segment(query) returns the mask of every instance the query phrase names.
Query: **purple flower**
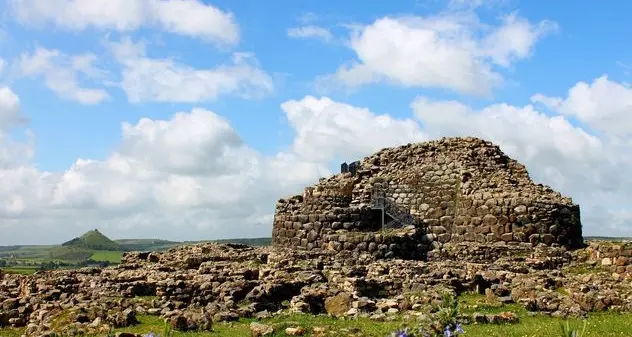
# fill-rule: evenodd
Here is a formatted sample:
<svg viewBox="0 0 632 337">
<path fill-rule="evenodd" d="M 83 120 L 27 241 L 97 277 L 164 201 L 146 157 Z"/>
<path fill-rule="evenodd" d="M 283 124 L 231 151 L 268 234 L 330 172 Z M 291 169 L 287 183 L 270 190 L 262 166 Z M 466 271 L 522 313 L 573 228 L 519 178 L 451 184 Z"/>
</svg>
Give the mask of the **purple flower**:
<svg viewBox="0 0 632 337">
<path fill-rule="evenodd" d="M 397 332 L 396 337 L 409 337 L 408 333 L 404 330 L 402 330 Z"/>
<path fill-rule="evenodd" d="M 451 337 L 452 335 L 452 333 L 448 327 L 446 327 L 444 331 L 444 337 Z"/>
<path fill-rule="evenodd" d="M 461 325 L 462 324 L 456 324 L 455 332 L 458 333 L 465 333 Z"/>
<path fill-rule="evenodd" d="M 143 336 L 146 337 L 159 337 L 157 336 L 153 334 L 155 333 L 151 332 L 148 334 Z"/>
</svg>

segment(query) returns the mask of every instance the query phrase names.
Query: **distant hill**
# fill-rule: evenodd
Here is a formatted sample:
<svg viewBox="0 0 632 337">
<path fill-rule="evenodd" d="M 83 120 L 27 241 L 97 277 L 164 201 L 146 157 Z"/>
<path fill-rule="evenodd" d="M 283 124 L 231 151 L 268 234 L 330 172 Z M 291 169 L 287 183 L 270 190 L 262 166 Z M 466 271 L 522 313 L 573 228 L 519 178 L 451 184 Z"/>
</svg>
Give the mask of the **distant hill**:
<svg viewBox="0 0 632 337">
<path fill-rule="evenodd" d="M 631 241 L 632 239 L 632 237 L 617 237 L 599 236 L 584 236 L 584 240 L 593 240 L 612 241 Z"/>
<path fill-rule="evenodd" d="M 75 238 L 62 244 L 62 247 L 70 247 L 87 249 L 92 250 L 119 251 L 122 249 L 119 244 L 111 240 L 96 229 L 87 232 L 80 237 Z"/>
<path fill-rule="evenodd" d="M 89 259 L 93 255 L 94 251 L 87 248 L 80 247 L 74 246 L 58 246 L 52 249 L 51 248 L 49 255 L 52 260 L 73 261 L 80 261 Z"/>
<path fill-rule="evenodd" d="M 167 250 L 175 246 L 181 245 L 180 242 L 166 240 L 156 239 L 122 239 L 114 241 L 120 246 L 121 251 L 158 251 Z"/>
<path fill-rule="evenodd" d="M 272 239 L 271 237 L 267 237 L 263 238 L 244 238 L 228 239 L 212 240 L 208 242 L 221 243 L 234 243 L 243 244 L 251 246 L 267 246 L 271 245 Z"/>
</svg>

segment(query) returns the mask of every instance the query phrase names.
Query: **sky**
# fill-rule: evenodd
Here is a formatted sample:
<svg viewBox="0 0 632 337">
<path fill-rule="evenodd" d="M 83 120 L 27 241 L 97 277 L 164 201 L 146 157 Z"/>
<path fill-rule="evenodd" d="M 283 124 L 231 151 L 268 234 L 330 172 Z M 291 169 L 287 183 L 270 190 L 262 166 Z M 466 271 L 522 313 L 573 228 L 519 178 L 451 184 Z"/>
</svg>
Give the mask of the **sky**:
<svg viewBox="0 0 632 337">
<path fill-rule="evenodd" d="M 553 187 L 580 205 L 585 235 L 632 236 L 632 48 L 630 44 L 632 2 L 620 0 L 599 4 L 594 1 L 443 0 L 357 1 L 147 0 L 0 0 L 0 245 L 60 243 L 96 227 L 111 238 L 155 238 L 189 240 L 270 236 L 276 200 L 302 192 L 304 188 L 338 171 L 340 162 L 358 160 L 384 147 L 451 136 L 476 136 L 496 143 L 508 155 L 525 164 L 533 180 Z"/>
</svg>

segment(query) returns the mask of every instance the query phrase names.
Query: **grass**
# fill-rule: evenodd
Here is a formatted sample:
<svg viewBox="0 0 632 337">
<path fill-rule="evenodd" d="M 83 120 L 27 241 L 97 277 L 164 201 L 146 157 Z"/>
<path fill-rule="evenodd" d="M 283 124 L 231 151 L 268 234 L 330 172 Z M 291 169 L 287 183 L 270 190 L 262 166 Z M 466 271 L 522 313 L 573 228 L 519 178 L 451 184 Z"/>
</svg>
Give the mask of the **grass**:
<svg viewBox="0 0 632 337">
<path fill-rule="evenodd" d="M 37 267 L 27 266 L 23 266 L 25 267 L 9 267 L 1 268 L 3 273 L 12 274 L 16 274 L 29 275 L 34 273 L 37 271 Z"/>
<path fill-rule="evenodd" d="M 354 319 L 344 320 L 331 318 L 323 315 L 319 316 L 297 314 L 286 317 L 278 317 L 262 321 L 263 323 L 280 327 L 280 332 L 273 336 L 286 336 L 282 332 L 285 327 L 298 325 L 304 328 L 309 332 L 313 327 L 325 327 L 329 330 L 339 331 L 343 329 L 360 329 L 365 336 L 376 337 L 383 337 L 399 328 L 403 322 L 401 318 L 392 322 L 375 322 L 368 319 Z M 560 337 L 560 324 L 563 320 L 541 315 L 520 315 L 520 324 L 502 325 L 471 325 L 465 326 L 466 336 L 483 337 Z M 585 337 L 604 337 L 627 336 L 632 335 L 632 327 L 629 323 L 632 319 L 632 314 L 601 313 L 590 315 L 587 322 Z M 243 320 L 238 322 L 217 324 L 214 332 L 196 333 L 175 333 L 175 336 L 195 337 L 199 336 L 218 337 L 240 337 L 250 335 L 249 325 L 252 320 Z M 163 329 L 163 323 L 160 318 L 151 316 L 139 316 L 140 325 L 132 328 L 116 330 L 126 332 L 147 333 L 151 330 L 160 333 Z M 568 321 L 572 327 L 582 327 L 582 321 L 574 319 Z M 505 308 L 504 312 L 511 308 Z"/>
<path fill-rule="evenodd" d="M 577 275 L 581 275 L 597 273 L 602 272 L 611 272 L 606 266 L 597 265 L 593 266 L 586 264 L 579 264 L 577 265 L 573 265 L 563 268 L 562 271 L 569 274 Z"/>
<path fill-rule="evenodd" d="M 364 332 L 366 336 L 377 336 L 382 337 L 395 330 L 400 326 L 401 321 L 377 323 L 368 319 L 346 320 L 332 318 L 324 315 L 317 316 L 304 314 L 296 314 L 283 317 L 276 317 L 262 321 L 262 323 L 274 326 L 280 332 L 272 336 L 286 336 L 282 331 L 287 327 L 299 326 L 306 329 L 308 332 L 314 327 L 325 327 L 329 330 L 352 329 L 359 329 Z M 196 337 L 201 336 L 216 337 L 241 337 L 250 335 L 250 323 L 254 321 L 250 319 L 237 322 L 216 324 L 213 332 L 185 333 L 174 333 L 174 336 Z M 135 327 L 115 330 L 118 332 L 129 332 L 146 334 L 150 331 L 162 333 L 164 325 L 161 318 L 153 316 L 138 316 L 141 325 Z"/>
<path fill-rule="evenodd" d="M 519 324 L 509 325 L 472 325 L 466 327 L 466 336 L 509 337 L 556 337 L 560 336 L 560 324 L 561 320 L 539 315 L 534 316 L 520 316 L 521 320 Z M 586 331 L 582 337 L 603 337 L 632 336 L 631 314 L 603 313 L 591 314 L 587 320 Z M 571 326 L 579 329 L 583 326 L 580 320 L 573 319 L 569 321 Z"/>
<path fill-rule="evenodd" d="M 460 312 L 465 313 L 479 312 L 484 314 L 497 313 L 505 311 L 512 311 L 520 317 L 520 322 L 516 324 L 498 325 L 487 324 L 481 325 L 465 325 L 466 336 L 477 337 L 557 337 L 561 336 L 561 330 L 560 323 L 566 322 L 570 323 L 571 328 L 582 328 L 583 321 L 578 319 L 564 320 L 539 314 L 530 315 L 523 307 L 517 304 L 503 305 L 482 295 L 466 293 L 459 296 Z M 328 336 L 347 336 L 340 330 L 354 331 L 362 331 L 362 336 L 371 337 L 384 337 L 401 327 L 404 322 L 404 316 L 397 316 L 395 320 L 387 322 L 376 322 L 365 318 L 353 319 L 336 319 L 325 315 L 292 314 L 263 320 L 260 322 L 275 327 L 274 337 L 281 337 L 286 336 L 283 331 L 286 327 L 299 326 L 303 328 L 308 332 L 305 336 L 311 336 L 310 332 L 315 327 L 322 327 L 332 332 Z M 601 337 L 632 336 L 632 314 L 622 314 L 614 312 L 592 313 L 586 321 L 586 331 L 583 337 Z M 255 319 L 244 319 L 237 322 L 216 324 L 213 332 L 193 332 L 189 333 L 175 332 L 173 337 L 241 337 L 250 335 L 250 324 Z M 146 334 L 151 331 L 161 334 L 164 328 L 163 320 L 158 316 L 138 315 L 139 325 L 132 327 L 117 329 L 116 332 L 128 332 Z M 0 337 L 16 337 L 23 334 L 24 329 L 0 329 Z M 59 322 L 64 320 L 63 315 L 54 321 Z M 151 300 L 150 296 L 142 300 Z"/>
<path fill-rule="evenodd" d="M 459 296 L 459 309 L 461 313 L 471 314 L 475 312 L 486 314 L 497 314 L 503 312 L 510 311 L 520 316 L 526 315 L 527 313 L 526 309 L 519 304 L 513 303 L 504 305 L 496 300 L 492 300 L 483 295 L 471 293 L 464 293 Z"/>
<path fill-rule="evenodd" d="M 75 261 L 79 261 L 88 259 L 93 253 L 93 251 L 82 247 L 68 246 L 60 246 L 50 251 L 50 257 L 53 259 Z"/>
<path fill-rule="evenodd" d="M 91 259 L 95 261 L 108 261 L 112 263 L 120 263 L 121 261 L 122 256 L 123 252 L 119 251 L 94 251 L 90 258 Z"/>
</svg>

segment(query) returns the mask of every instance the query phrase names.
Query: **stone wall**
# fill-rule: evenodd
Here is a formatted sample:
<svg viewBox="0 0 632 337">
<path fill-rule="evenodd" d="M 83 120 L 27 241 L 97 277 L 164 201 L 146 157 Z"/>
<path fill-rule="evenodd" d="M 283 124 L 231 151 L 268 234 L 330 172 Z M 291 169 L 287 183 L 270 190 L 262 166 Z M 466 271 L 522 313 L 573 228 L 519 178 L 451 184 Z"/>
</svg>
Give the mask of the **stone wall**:
<svg viewBox="0 0 632 337">
<path fill-rule="evenodd" d="M 632 241 L 627 241 L 616 243 L 608 241 L 591 241 L 586 248 L 587 259 L 590 261 L 615 273 L 632 275 Z"/>
<path fill-rule="evenodd" d="M 382 185 L 386 196 L 401 208 L 409 209 L 417 221 L 415 235 L 405 235 L 416 249 L 436 249 L 447 243 L 470 242 L 484 244 L 498 242 L 509 245 L 527 244 L 535 246 L 541 243 L 548 245 L 557 244 L 573 248 L 583 245 L 579 206 L 548 187 L 532 182 L 525 167 L 507 156 L 494 144 L 475 138 L 444 138 L 440 140 L 384 149 L 362 160 L 356 174 L 344 173 L 320 180 L 316 185 L 306 188 L 302 195 L 280 200 L 277 205 L 273 228 L 273 244 L 308 249 L 361 250 L 373 243 L 377 246 L 386 244 L 378 241 L 382 214 L 371 209 L 373 188 Z M 357 236 L 359 242 L 340 241 Z M 386 254 L 390 251 L 377 249 L 375 254 Z"/>
</svg>

